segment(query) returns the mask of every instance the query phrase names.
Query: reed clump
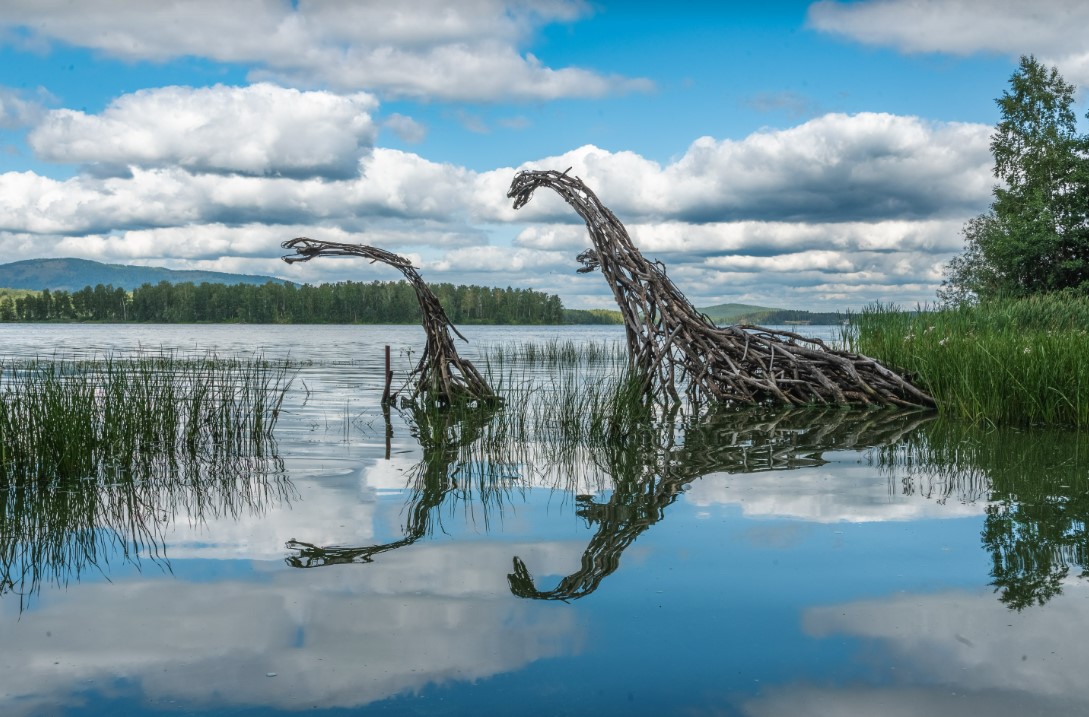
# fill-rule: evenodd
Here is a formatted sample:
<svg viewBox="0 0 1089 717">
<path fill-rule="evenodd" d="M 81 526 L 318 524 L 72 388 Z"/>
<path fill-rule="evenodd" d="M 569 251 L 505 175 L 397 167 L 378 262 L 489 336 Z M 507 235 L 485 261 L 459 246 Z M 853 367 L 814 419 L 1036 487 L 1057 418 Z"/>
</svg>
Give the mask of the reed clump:
<svg viewBox="0 0 1089 717">
<path fill-rule="evenodd" d="M 483 365 L 489 381 L 500 388 L 506 405 L 495 418 L 504 425 L 504 433 L 551 446 L 561 453 L 574 445 L 601 444 L 653 419 L 655 412 L 627 359 L 627 354 L 623 344 L 603 342 L 546 341 L 541 343 L 527 342 L 485 348 Z"/>
<path fill-rule="evenodd" d="M 486 362 L 507 364 L 514 363 L 532 366 L 558 367 L 563 366 L 617 364 L 627 360 L 627 349 L 621 341 L 593 341 L 581 342 L 568 339 L 551 338 L 541 341 L 515 341 L 483 346 L 481 352 Z"/>
<path fill-rule="evenodd" d="M 854 318 L 853 330 L 844 337 L 849 348 L 913 375 L 935 399 L 942 414 L 995 425 L 1065 425 L 1083 428 L 1089 425 L 1089 303 L 1089 298 L 1065 294 L 1054 294 L 934 310 L 903 311 L 891 306 L 873 305 Z"/>
<path fill-rule="evenodd" d="M 59 359 L 6 362 L 0 366 L 0 593 L 19 594 L 21 609 L 44 582 L 62 585 L 91 569 L 103 571 L 112 560 L 137 564 L 143 558 L 166 563 L 164 529 L 181 515 L 193 521 L 262 510 L 265 505 L 289 499 L 292 490 L 276 452 L 272 433 L 292 378 L 290 365 L 262 360 L 166 354 L 107 357 L 96 360 Z"/>
<path fill-rule="evenodd" d="M 289 365 L 259 359 L 220 358 L 214 355 L 191 357 L 165 353 L 130 357 L 107 356 L 98 360 L 56 359 L 6 362 L 0 366 L 0 478 L 8 484 L 28 480 L 59 482 L 96 479 L 108 473 L 131 472 L 141 461 L 182 456 L 211 455 L 260 455 L 266 452 L 291 378 Z"/>
<path fill-rule="evenodd" d="M 454 446 L 454 453 L 440 461 L 429 459 L 424 463 L 450 466 L 439 470 L 458 486 L 451 491 L 458 496 L 475 490 L 483 500 L 502 501 L 502 496 L 527 480 L 537 485 L 553 483 L 558 487 L 572 480 L 604 485 L 589 455 L 601 445 L 631 440 L 631 435 L 653 429 L 658 411 L 642 392 L 640 379 L 631 372 L 624 347 L 605 342 L 582 344 L 569 341 L 548 341 L 499 344 L 482 347 L 477 361 L 487 382 L 503 397 L 502 406 L 466 408 L 412 406 L 405 420 L 414 427 L 421 444 Z M 444 427 L 440 441 L 435 427 Z"/>
</svg>

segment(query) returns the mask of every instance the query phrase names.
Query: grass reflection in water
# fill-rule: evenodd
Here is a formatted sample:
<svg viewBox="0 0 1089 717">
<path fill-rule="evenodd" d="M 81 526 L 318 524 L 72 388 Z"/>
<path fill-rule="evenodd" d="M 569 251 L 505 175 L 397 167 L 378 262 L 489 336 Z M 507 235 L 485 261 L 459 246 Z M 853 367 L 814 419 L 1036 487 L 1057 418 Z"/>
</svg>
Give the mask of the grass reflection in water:
<svg viewBox="0 0 1089 717">
<path fill-rule="evenodd" d="M 902 491 L 927 490 L 935 500 L 989 501 L 980 539 L 991 557 L 993 585 L 1001 601 L 1016 611 L 1043 603 L 1060 594 L 1073 569 L 1077 578 L 1086 578 L 1089 555 L 1089 445 L 1083 432 L 1050 429 L 986 428 L 944 419 L 931 422 L 880 452 L 879 462 L 887 469 L 904 476 Z"/>
<path fill-rule="evenodd" d="M 524 489 L 545 487 L 571 497 L 574 512 L 593 530 L 577 570 L 550 587 L 536 585 L 531 566 L 513 555 L 508 587 L 517 597 L 569 601 L 590 595 L 619 566 L 625 550 L 661 519 L 691 482 L 713 473 L 740 474 L 823 466 L 830 451 L 860 451 L 887 477 L 892 494 L 986 505 L 980 540 L 991 558 L 993 584 L 1000 600 L 1015 610 L 1040 605 L 1060 593 L 1065 582 L 1085 577 L 1089 550 L 1089 462 L 1083 435 L 1071 431 L 980 427 L 919 412 L 825 408 L 722 410 L 699 416 L 663 415 L 650 409 L 608 349 L 574 352 L 558 345 L 554 350 L 507 347 L 507 357 L 488 363 L 489 379 L 507 397 L 504 406 L 465 412 L 403 408 L 403 416 L 422 448 L 422 458 L 408 474 L 409 491 L 402 536 L 388 543 L 354 546 L 288 542 L 287 564 L 301 568 L 374 561 L 379 554 L 409 546 L 435 532 L 455 509 L 489 526 Z M 292 370 L 262 361 L 156 356 L 83 362 L 47 361 L 5 365 L 0 382 L 0 592 L 20 595 L 20 606 L 44 584 L 63 585 L 114 560 L 137 565 L 143 558 L 166 565 L 165 531 L 177 520 L 201 521 L 260 513 L 294 497 L 272 434 Z"/>
<path fill-rule="evenodd" d="M 193 358 L 161 354 L 87 361 L 61 360 L 9 363 L 3 367 L 0 406 L 0 591 L 19 594 L 21 610 L 44 583 L 64 585 L 93 568 L 104 572 L 111 559 L 138 565 L 145 558 L 167 566 L 164 532 L 178 517 L 197 523 L 214 518 L 264 511 L 265 506 L 289 499 L 293 491 L 277 453 L 272 433 L 284 394 L 290 384 L 290 367 L 255 358 L 224 360 L 211 355 Z"/>
</svg>

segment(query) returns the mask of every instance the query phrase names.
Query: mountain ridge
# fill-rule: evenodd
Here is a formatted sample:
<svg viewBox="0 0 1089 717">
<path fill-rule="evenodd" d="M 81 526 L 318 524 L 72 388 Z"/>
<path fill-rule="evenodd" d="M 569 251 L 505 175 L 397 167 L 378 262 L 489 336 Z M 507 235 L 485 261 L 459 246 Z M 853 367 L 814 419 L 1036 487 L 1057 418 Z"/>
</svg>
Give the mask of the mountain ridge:
<svg viewBox="0 0 1089 717">
<path fill-rule="evenodd" d="M 164 268 L 104 263 L 86 259 L 70 258 L 43 258 L 22 260 L 0 265 L 0 287 L 12 289 L 77 291 L 85 287 L 100 284 L 123 288 L 130 291 L 145 283 L 156 284 L 162 281 L 177 283 L 263 284 L 270 281 L 278 283 L 293 283 L 277 277 L 198 270 L 177 270 Z"/>
</svg>

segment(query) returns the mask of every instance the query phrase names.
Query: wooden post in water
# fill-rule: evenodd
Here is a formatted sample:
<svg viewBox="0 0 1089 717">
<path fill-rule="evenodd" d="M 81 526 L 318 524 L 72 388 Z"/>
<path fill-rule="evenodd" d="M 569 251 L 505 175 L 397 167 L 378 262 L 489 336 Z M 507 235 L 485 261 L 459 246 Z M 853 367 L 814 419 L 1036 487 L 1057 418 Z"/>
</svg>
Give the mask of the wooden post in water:
<svg viewBox="0 0 1089 717">
<path fill-rule="evenodd" d="M 391 387 L 391 383 L 393 374 L 391 367 L 390 345 L 385 345 L 385 384 L 381 404 L 385 425 L 385 459 L 389 461 L 391 453 L 391 441 L 393 433 L 390 417 Z"/>
<path fill-rule="evenodd" d="M 390 460 L 391 454 L 391 444 L 393 435 L 393 431 L 391 421 L 390 408 L 388 403 L 383 403 L 381 407 L 382 412 L 385 425 L 385 460 Z"/>
<path fill-rule="evenodd" d="M 389 404 L 391 399 L 391 386 L 392 378 L 390 346 L 386 344 L 384 349 L 385 359 L 385 381 L 382 399 L 382 405 L 385 406 Z"/>
</svg>

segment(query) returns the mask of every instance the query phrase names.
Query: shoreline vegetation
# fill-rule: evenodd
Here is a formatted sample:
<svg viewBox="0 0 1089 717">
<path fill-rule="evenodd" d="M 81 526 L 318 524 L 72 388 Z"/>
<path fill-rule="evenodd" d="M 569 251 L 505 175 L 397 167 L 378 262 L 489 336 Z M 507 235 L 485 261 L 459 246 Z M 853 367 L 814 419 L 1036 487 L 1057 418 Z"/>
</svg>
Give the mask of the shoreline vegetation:
<svg viewBox="0 0 1089 717">
<path fill-rule="evenodd" d="M 941 415 L 992 425 L 1063 425 L 1083 429 L 1089 426 L 1089 315 L 1089 298 L 1074 291 L 935 308 L 921 307 L 907 311 L 891 305 L 872 305 L 843 324 L 842 339 L 849 351 L 865 354 L 912 376 L 937 400 Z M 262 289 L 282 290 L 283 306 L 327 307 L 325 320 L 273 321 L 267 323 L 353 323 L 340 313 L 351 300 L 365 301 L 378 292 L 394 298 L 408 287 L 400 282 L 376 282 L 369 284 L 346 282 L 318 287 L 285 287 L 277 285 L 146 285 L 131 293 L 103 286 L 76 292 L 21 292 L 0 295 L 0 306 L 21 306 L 27 321 L 67 322 L 184 323 L 240 322 L 238 304 L 227 299 L 262 298 Z M 566 324 L 618 323 L 620 313 L 603 310 L 584 311 L 563 309 L 558 297 L 523 289 L 494 290 L 445 284 L 438 287 L 456 299 L 460 290 L 464 311 L 454 312 L 464 324 L 544 324 L 548 322 L 514 319 L 542 315 L 534 312 L 542 306 L 552 312 L 558 306 Z M 166 307 L 172 297 L 183 303 L 197 301 L 203 291 L 219 298 L 201 297 L 235 318 L 196 318 L 184 311 L 147 315 L 156 295 Z M 387 301 L 386 306 L 398 308 L 389 321 L 365 320 L 366 314 L 356 314 L 354 323 L 414 323 L 415 297 L 410 302 Z M 487 295 L 494 318 L 478 314 L 474 322 L 468 300 L 483 302 Z M 543 345 L 535 350 L 560 364 L 571 358 L 570 346 L 566 357 Z M 78 318 L 88 315 L 99 317 L 97 306 L 122 305 L 123 312 L 107 313 L 104 318 Z M 46 301 L 61 317 L 39 319 Z M 2 320 L 13 320 L 0 309 Z"/>
<path fill-rule="evenodd" d="M 892 306 L 873 305 L 852 319 L 852 328 L 843 335 L 850 350 L 870 355 L 890 366 L 915 375 L 921 385 L 935 397 L 940 414 L 992 425 L 1064 425 L 1083 429 L 1089 426 L 1089 297 L 1073 292 L 1060 292 L 1013 299 L 996 299 L 976 304 L 963 304 L 935 310 L 904 311 Z"/>
<path fill-rule="evenodd" d="M 1089 135 L 1078 131 L 1075 109 L 1076 88 L 1063 79 L 1057 69 L 1023 55 L 1006 91 L 996 101 L 1001 117 L 990 139 L 995 183 L 990 207 L 963 225 L 964 252 L 947 263 L 938 297 L 941 310 L 905 312 L 891 306 L 876 305 L 865 310 L 843 337 L 848 346 L 902 372 L 909 372 L 935 399 L 942 414 L 989 425 L 1061 425 L 1084 429 L 1089 426 L 1089 178 Z"/>
<path fill-rule="evenodd" d="M 0 364 L 0 482 L 10 485 L 28 480 L 58 485 L 95 476 L 105 480 L 119 471 L 127 475 L 138 474 L 148 462 L 209 459 L 221 456 L 262 456 L 269 452 L 284 396 L 292 382 L 294 371 L 287 362 L 270 362 L 259 356 L 248 358 L 222 358 L 210 353 L 198 357 L 166 352 L 153 354 L 107 355 L 99 359 L 7 360 Z"/>
<path fill-rule="evenodd" d="M 841 333 L 843 344 L 849 351 L 865 354 L 910 375 L 936 399 L 938 416 L 992 429 L 1043 426 L 1085 430 L 1089 424 L 1089 297 L 1064 292 L 934 309 L 902 310 L 894 306 L 875 305 L 852 317 Z M 555 377 L 548 408 L 562 407 L 545 423 L 560 431 L 559 443 L 602 441 L 603 437 L 629 434 L 642 422 L 655 420 L 639 397 L 624 389 L 630 382 L 623 343 L 579 345 L 555 340 L 485 348 L 484 370 L 506 396 L 523 384 L 525 380 L 502 369 L 505 364 L 548 367 Z M 606 377 L 580 383 L 565 373 L 586 376 L 589 365 L 613 366 Z M 767 407 L 753 407 L 754 417 Z M 508 405 L 509 414 L 519 413 Z"/>
</svg>

